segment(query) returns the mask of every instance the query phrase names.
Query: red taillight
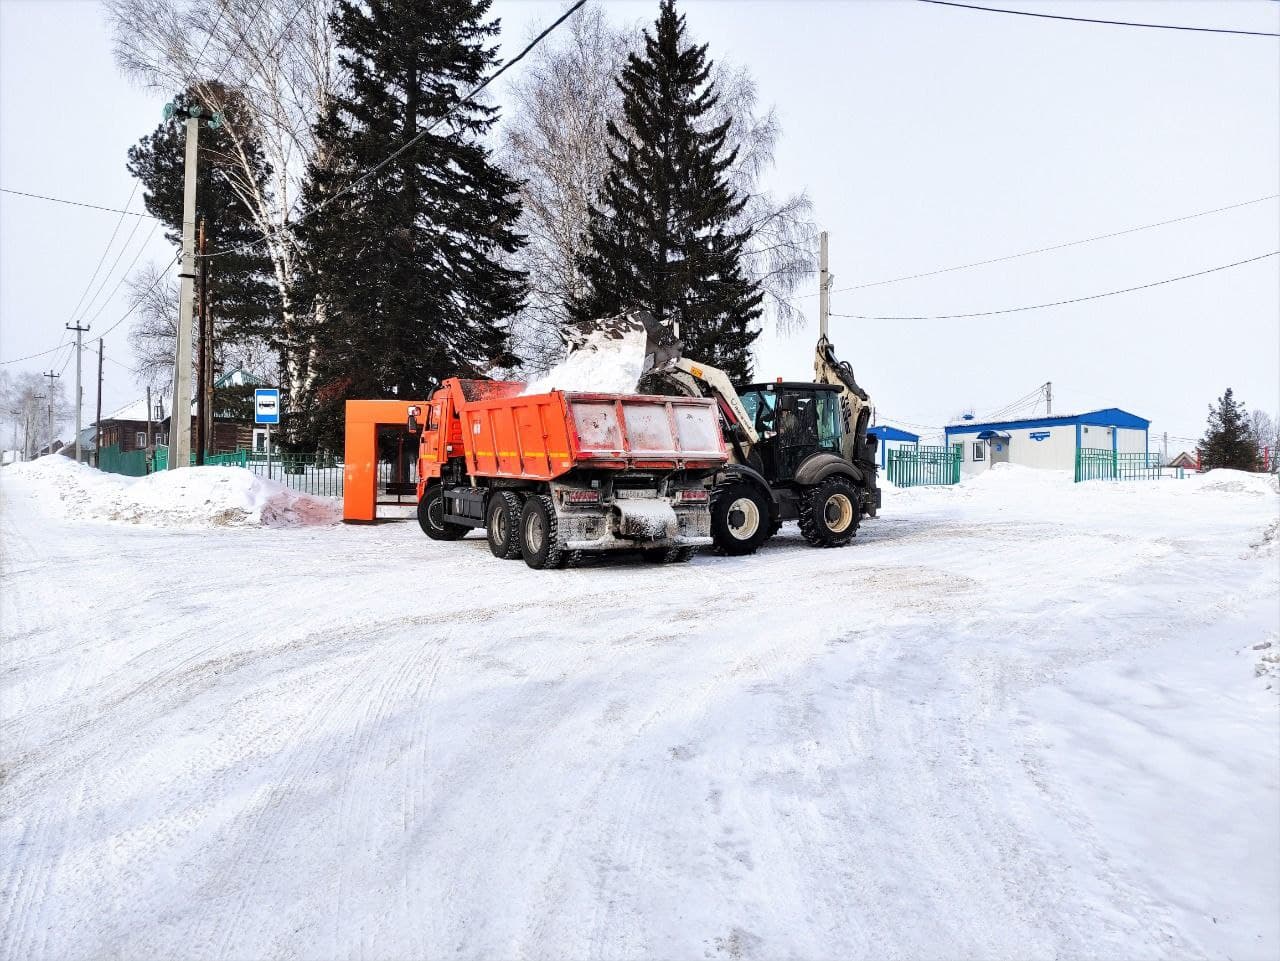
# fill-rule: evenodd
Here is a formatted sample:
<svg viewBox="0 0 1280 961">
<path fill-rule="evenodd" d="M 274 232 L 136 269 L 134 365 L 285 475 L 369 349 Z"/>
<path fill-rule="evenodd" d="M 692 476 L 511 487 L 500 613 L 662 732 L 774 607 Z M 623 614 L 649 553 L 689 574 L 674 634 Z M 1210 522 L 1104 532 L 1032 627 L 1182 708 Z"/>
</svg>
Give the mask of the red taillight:
<svg viewBox="0 0 1280 961">
<path fill-rule="evenodd" d="M 674 499 L 676 504 L 700 504 L 707 503 L 709 499 L 709 493 L 706 489 L 700 488 L 694 489 L 684 489 L 677 491 Z"/>
<path fill-rule="evenodd" d="M 576 505 L 600 504 L 601 500 L 601 493 L 597 490 L 570 490 L 565 492 L 564 497 L 565 503 Z"/>
</svg>

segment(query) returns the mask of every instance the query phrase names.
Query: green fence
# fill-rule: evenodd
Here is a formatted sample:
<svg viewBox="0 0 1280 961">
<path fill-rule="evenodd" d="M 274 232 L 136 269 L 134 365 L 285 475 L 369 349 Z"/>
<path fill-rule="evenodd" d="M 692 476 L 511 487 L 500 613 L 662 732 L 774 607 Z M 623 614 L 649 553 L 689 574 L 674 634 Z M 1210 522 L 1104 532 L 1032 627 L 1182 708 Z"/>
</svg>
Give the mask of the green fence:
<svg viewBox="0 0 1280 961">
<path fill-rule="evenodd" d="M 343 464 L 330 454 L 273 453 L 269 459 L 265 452 L 247 452 L 247 462 L 243 465 L 256 474 L 273 480 L 299 491 L 320 496 L 341 497 L 343 490 Z"/>
<path fill-rule="evenodd" d="M 146 454 L 144 450 L 121 451 L 118 445 L 100 447 L 98 454 L 98 468 L 105 472 L 137 477 L 143 476 L 147 473 Z"/>
<path fill-rule="evenodd" d="M 887 450 L 887 473 L 889 481 L 896 486 L 905 487 L 928 485 L 951 485 L 959 482 L 962 448 L 959 444 L 950 446 L 921 446 L 892 449 Z"/>
<path fill-rule="evenodd" d="M 1103 449 L 1079 448 L 1076 453 L 1074 480 L 1078 482 L 1093 480 L 1153 480 L 1165 477 L 1183 478 L 1186 474 L 1182 468 L 1173 468 L 1162 465 L 1159 455 L 1150 453 L 1124 453 Z"/>
<path fill-rule="evenodd" d="M 217 454 L 206 453 L 203 466 L 227 466 L 246 467 L 247 453 L 244 449 L 233 452 Z M 155 450 L 153 461 L 153 470 L 158 471 L 168 469 L 168 446 L 158 446 Z M 194 466 L 196 462 L 196 456 L 194 452 L 190 456 L 190 465 Z"/>
</svg>

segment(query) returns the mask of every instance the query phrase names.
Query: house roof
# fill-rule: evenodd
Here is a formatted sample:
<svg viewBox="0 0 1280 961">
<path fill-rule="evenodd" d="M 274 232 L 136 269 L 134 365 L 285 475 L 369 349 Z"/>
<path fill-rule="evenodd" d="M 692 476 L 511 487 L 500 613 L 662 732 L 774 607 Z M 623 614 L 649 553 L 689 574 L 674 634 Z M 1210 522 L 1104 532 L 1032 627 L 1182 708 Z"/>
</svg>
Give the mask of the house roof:
<svg viewBox="0 0 1280 961">
<path fill-rule="evenodd" d="M 919 441 L 919 435 L 887 425 L 878 425 L 868 429 L 867 433 L 875 436 L 883 441 L 903 441 L 915 443 Z"/>
<path fill-rule="evenodd" d="M 1079 424 L 1091 426 L 1102 426 L 1146 430 L 1150 424 L 1149 420 L 1118 408 L 1106 408 L 1089 411 L 1033 418 L 994 420 L 963 419 L 951 422 L 945 428 L 947 434 L 962 433 L 976 433 L 986 430 L 1006 430 L 1033 427 L 1047 427 Z"/>
</svg>

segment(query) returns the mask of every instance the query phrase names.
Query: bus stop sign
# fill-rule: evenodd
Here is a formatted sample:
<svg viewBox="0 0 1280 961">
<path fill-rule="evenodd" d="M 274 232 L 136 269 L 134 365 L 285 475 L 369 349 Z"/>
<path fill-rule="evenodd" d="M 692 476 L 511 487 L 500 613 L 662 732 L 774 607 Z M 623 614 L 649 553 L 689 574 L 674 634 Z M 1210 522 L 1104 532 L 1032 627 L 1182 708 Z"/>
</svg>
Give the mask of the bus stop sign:
<svg viewBox="0 0 1280 961">
<path fill-rule="evenodd" d="M 264 389 L 260 388 L 254 390 L 255 408 L 255 423 L 262 424 L 279 424 L 279 389 Z"/>
</svg>

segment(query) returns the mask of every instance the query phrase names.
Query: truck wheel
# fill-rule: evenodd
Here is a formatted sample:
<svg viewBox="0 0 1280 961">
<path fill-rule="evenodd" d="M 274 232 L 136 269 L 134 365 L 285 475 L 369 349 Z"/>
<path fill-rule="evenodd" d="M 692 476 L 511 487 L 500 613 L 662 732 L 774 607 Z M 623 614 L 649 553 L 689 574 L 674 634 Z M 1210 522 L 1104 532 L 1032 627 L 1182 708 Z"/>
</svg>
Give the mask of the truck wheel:
<svg viewBox="0 0 1280 961">
<path fill-rule="evenodd" d="M 857 528 L 861 511 L 858 493 L 847 479 L 839 475 L 832 475 L 817 485 L 803 491 L 799 498 L 799 524 L 802 535 L 810 545 L 825 547 L 845 547 L 853 538 Z"/>
<path fill-rule="evenodd" d="M 773 532 L 768 497 L 754 484 L 739 481 L 714 492 L 711 508 L 711 534 L 717 551 L 728 556 L 740 556 L 754 553 Z"/>
<path fill-rule="evenodd" d="M 535 569 L 560 568 L 567 559 L 567 552 L 559 536 L 556 515 L 551 497 L 545 493 L 528 497 L 523 507 L 520 523 L 520 546 L 523 557 L 528 566 Z"/>
<path fill-rule="evenodd" d="M 645 550 L 642 553 L 643 561 L 650 563 L 684 563 L 690 560 L 696 549 L 692 547 L 670 547 Z"/>
<path fill-rule="evenodd" d="M 463 537 L 469 529 L 467 526 L 446 522 L 443 518 L 444 509 L 443 490 L 440 484 L 434 484 L 426 488 L 417 508 L 417 514 L 420 525 L 425 534 L 434 540 L 454 541 Z"/>
<path fill-rule="evenodd" d="M 521 555 L 520 536 L 522 509 L 523 505 L 521 499 L 515 492 L 508 490 L 499 490 L 491 494 L 486 514 L 486 531 L 489 547 L 493 555 L 501 559 L 514 559 Z"/>
</svg>

